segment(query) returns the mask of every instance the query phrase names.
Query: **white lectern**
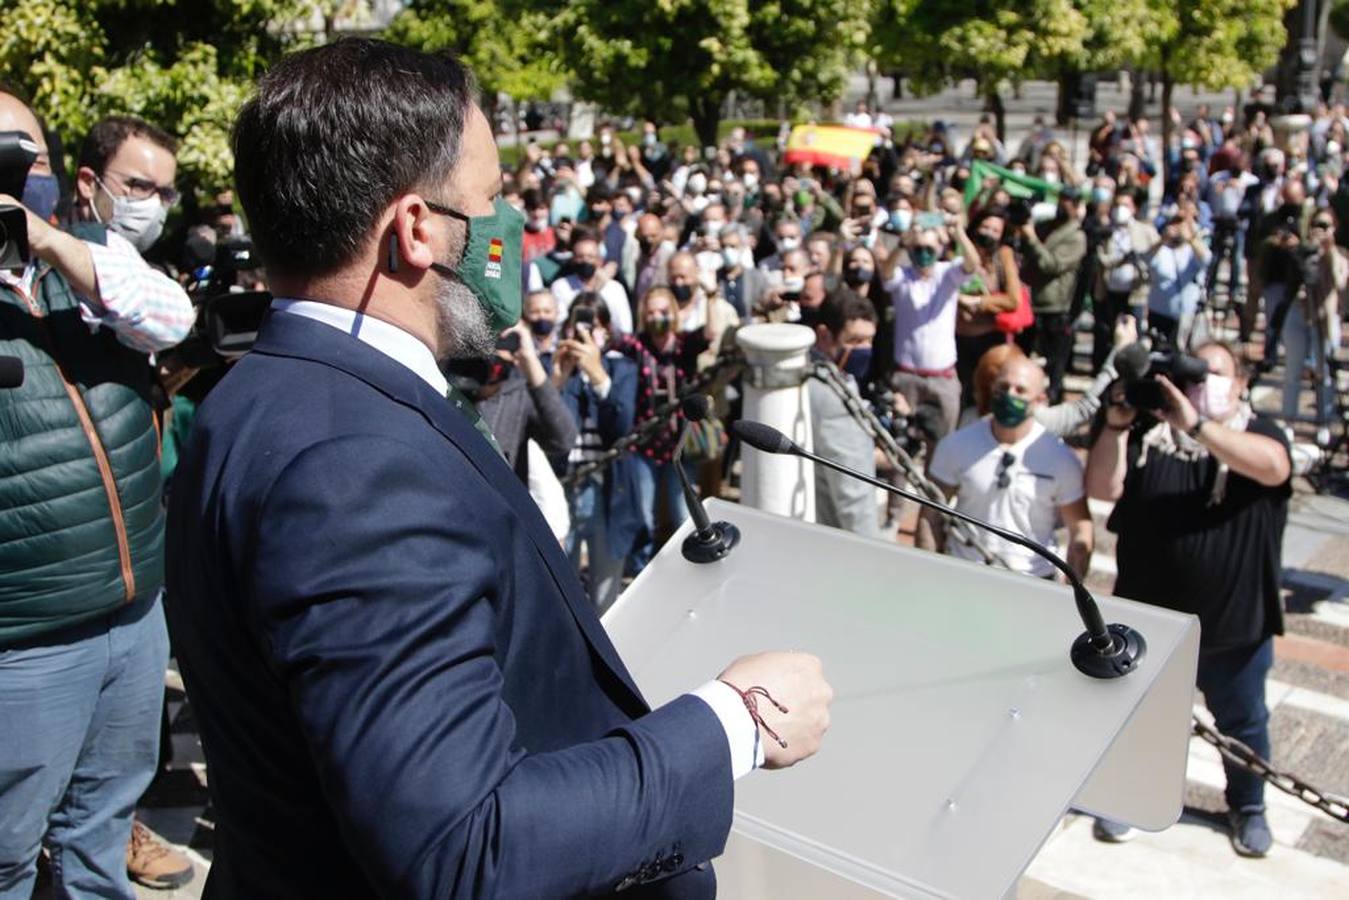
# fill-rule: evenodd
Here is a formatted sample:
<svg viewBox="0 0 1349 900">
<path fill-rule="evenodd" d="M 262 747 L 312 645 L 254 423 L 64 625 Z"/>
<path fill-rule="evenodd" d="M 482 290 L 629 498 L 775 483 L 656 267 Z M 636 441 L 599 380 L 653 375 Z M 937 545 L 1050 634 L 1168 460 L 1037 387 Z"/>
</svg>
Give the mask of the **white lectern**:
<svg viewBox="0 0 1349 900">
<path fill-rule="evenodd" d="M 717 864 L 721 896 L 733 900 L 764 898 L 940 897 L 995 898 L 1008 893 L 1069 806 L 1155 831 L 1174 823 L 1181 811 L 1199 632 L 1197 619 L 1116 598 L 1100 598 L 1105 621 L 1129 624 L 1145 636 L 1148 652 L 1134 672 L 1113 680 L 1091 679 L 1071 665 L 1068 648 L 1083 630 L 1069 587 L 837 531 L 714 500 L 705 505 L 710 515 L 738 526 L 742 540 L 729 556 L 712 564 L 690 564 L 679 552 L 688 522 L 605 615 L 604 624 L 649 702 L 660 704 L 713 676 L 735 656 L 767 649 L 802 649 L 820 655 L 835 693 L 831 729 L 819 754 L 788 771 L 752 774 L 736 785 L 735 825 L 727 853 Z"/>
</svg>

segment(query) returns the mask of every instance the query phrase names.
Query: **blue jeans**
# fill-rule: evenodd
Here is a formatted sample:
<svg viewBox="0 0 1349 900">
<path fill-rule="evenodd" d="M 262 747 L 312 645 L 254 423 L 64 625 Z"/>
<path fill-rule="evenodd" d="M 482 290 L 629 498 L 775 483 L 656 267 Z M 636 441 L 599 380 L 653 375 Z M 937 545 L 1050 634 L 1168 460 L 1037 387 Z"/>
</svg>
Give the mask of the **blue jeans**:
<svg viewBox="0 0 1349 900">
<path fill-rule="evenodd" d="M 588 564 L 589 596 L 599 612 L 603 614 L 620 593 L 625 558 L 613 554 L 609 546 L 602 477 L 592 475 L 573 490 L 569 496 L 571 527 L 566 543 L 566 551 L 576 569 L 580 573 L 583 544 L 586 549 Z"/>
<path fill-rule="evenodd" d="M 169 642 L 159 597 L 153 595 L 50 637 L 0 650 L 0 899 L 27 900 L 33 892 L 39 850 L 44 843 L 50 852 L 54 896 L 65 898 L 133 898 L 125 858 L 134 808 L 155 774 L 159 746 L 160 718 Z"/>
<path fill-rule="evenodd" d="M 1273 638 L 1267 638 L 1255 645 L 1227 650 L 1201 651 L 1198 663 L 1198 686 L 1219 732 L 1244 743 L 1267 761 L 1270 755 L 1267 708 L 1265 702 L 1265 682 L 1273 661 Z M 1224 761 L 1227 780 L 1226 797 L 1230 810 L 1246 812 L 1262 811 L 1264 782 L 1261 778 Z"/>
<path fill-rule="evenodd" d="M 1327 335 L 1322 335 L 1317 323 L 1308 321 L 1301 302 L 1294 302 L 1290 307 L 1283 327 L 1283 342 L 1287 354 L 1282 407 L 1283 417 L 1291 419 L 1298 413 L 1302 379 L 1305 368 L 1311 367 L 1315 374 L 1316 420 L 1318 425 L 1327 424 L 1333 415 L 1335 385 L 1328 361 L 1333 358 L 1340 341 L 1340 322 L 1336 316 L 1327 323 Z"/>
<path fill-rule="evenodd" d="M 674 462 L 658 463 L 644 457 L 639 457 L 642 464 L 638 471 L 639 483 L 639 499 L 651 541 L 635 550 L 630 567 L 632 575 L 639 573 L 659 549 L 666 537 L 681 526 L 688 515 Z M 684 460 L 684 471 L 696 488 L 696 464 Z M 662 507 L 666 510 L 666 522 L 661 522 L 660 511 Z"/>
</svg>

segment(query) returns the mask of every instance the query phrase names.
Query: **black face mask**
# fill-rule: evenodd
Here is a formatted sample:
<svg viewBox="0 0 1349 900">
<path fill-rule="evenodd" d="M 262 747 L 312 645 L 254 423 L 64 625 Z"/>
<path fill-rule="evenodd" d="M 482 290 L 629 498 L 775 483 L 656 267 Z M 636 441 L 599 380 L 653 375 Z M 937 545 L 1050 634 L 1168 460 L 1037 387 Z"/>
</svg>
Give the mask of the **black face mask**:
<svg viewBox="0 0 1349 900">
<path fill-rule="evenodd" d="M 868 283 L 872 280 L 874 273 L 873 269 L 862 267 L 849 267 L 844 274 L 845 282 L 850 286 L 856 288 Z"/>
<path fill-rule="evenodd" d="M 987 234 L 979 232 L 975 234 L 973 238 L 974 243 L 980 248 L 986 251 L 991 251 L 997 248 L 999 244 L 999 240 Z"/>
<path fill-rule="evenodd" d="M 675 298 L 681 305 L 686 303 L 693 297 L 693 290 L 692 285 L 684 284 L 670 286 L 671 291 Z"/>
<path fill-rule="evenodd" d="M 573 269 L 576 275 L 583 281 L 588 281 L 595 275 L 597 268 L 594 263 L 586 262 L 579 262 L 574 264 Z"/>
<path fill-rule="evenodd" d="M 820 307 L 815 307 L 799 306 L 799 313 L 800 315 L 799 324 L 809 327 L 813 329 L 820 321 Z"/>
<path fill-rule="evenodd" d="M 533 335 L 541 338 L 546 337 L 553 333 L 556 325 L 555 320 L 543 319 L 538 319 L 530 322 L 530 328 Z"/>
<path fill-rule="evenodd" d="M 458 359 L 451 362 L 446 369 L 448 380 L 457 388 L 473 399 L 485 388 L 506 381 L 515 366 L 495 355 L 487 358 Z"/>
</svg>

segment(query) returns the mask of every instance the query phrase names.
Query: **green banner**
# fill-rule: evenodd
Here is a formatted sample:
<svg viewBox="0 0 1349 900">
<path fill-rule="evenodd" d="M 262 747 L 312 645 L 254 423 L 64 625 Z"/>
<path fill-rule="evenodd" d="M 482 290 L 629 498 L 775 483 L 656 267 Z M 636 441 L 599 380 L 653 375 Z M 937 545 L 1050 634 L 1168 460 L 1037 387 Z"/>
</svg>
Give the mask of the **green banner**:
<svg viewBox="0 0 1349 900">
<path fill-rule="evenodd" d="M 991 177 L 996 177 L 1011 197 L 1034 202 L 1041 200 L 1049 202 L 1057 202 L 1059 193 L 1065 185 L 1053 183 L 980 160 L 974 160 L 971 168 L 970 175 L 966 182 L 964 196 L 964 202 L 967 209 L 982 190 L 984 181 Z"/>
</svg>

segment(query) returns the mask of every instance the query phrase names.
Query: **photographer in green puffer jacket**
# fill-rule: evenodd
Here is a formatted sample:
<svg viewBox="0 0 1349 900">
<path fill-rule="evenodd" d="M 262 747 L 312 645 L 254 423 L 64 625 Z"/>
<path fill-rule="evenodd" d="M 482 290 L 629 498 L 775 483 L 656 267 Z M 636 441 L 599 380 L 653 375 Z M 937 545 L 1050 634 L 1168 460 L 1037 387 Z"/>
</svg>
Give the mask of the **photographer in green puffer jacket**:
<svg viewBox="0 0 1349 900">
<path fill-rule="evenodd" d="M 190 301 L 175 281 L 149 267 L 138 254 L 157 239 L 168 206 L 176 199 L 173 139 L 152 126 L 128 118 L 99 123 L 81 155 L 79 218 L 68 234 L 49 224 L 59 193 L 40 123 L 20 99 L 0 90 L 0 131 L 24 131 L 40 149 L 19 198 L 0 195 L 0 204 L 26 207 L 30 258 L 25 268 L 0 271 L 0 355 L 18 357 L 24 365 L 24 383 L 0 392 L 0 723 L 0 896 L 28 896 L 42 843 L 49 848 L 56 895 L 131 896 L 125 863 L 133 809 L 155 770 L 167 640 L 159 597 L 163 565 L 163 523 L 150 354 L 178 343 L 187 333 L 195 316 Z"/>
</svg>

